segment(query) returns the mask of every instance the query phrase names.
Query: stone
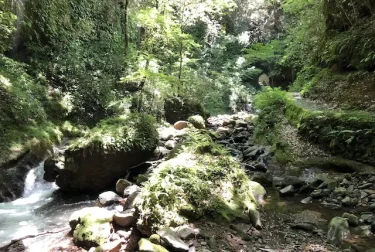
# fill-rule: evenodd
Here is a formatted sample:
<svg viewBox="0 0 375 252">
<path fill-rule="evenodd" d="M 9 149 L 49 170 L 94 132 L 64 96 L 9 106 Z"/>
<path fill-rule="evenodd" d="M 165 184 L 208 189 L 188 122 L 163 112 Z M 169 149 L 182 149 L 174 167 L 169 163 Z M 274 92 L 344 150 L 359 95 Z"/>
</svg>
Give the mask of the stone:
<svg viewBox="0 0 375 252">
<path fill-rule="evenodd" d="M 295 188 L 299 188 L 303 186 L 305 183 L 303 180 L 296 176 L 287 176 L 283 177 L 274 177 L 273 180 L 273 185 L 276 187 L 284 187 L 289 185 L 293 185 Z"/>
<path fill-rule="evenodd" d="M 263 205 L 264 201 L 264 199 L 267 193 L 264 187 L 260 184 L 254 181 L 250 181 L 249 185 L 251 190 L 253 194 L 257 204 L 259 205 Z"/>
<path fill-rule="evenodd" d="M 358 189 L 366 189 L 372 186 L 374 184 L 372 183 L 366 183 L 364 184 L 363 184 L 359 186 L 358 185 Z"/>
<path fill-rule="evenodd" d="M 343 196 L 345 196 L 347 192 L 347 189 L 344 187 L 338 187 L 336 188 L 335 188 L 333 192 L 338 195 Z"/>
<path fill-rule="evenodd" d="M 112 204 L 121 202 L 124 199 L 115 193 L 111 191 L 106 191 L 108 192 L 101 193 L 98 198 L 98 201 L 101 206 L 107 206 L 112 205 Z"/>
<path fill-rule="evenodd" d="M 128 209 L 134 208 L 136 204 L 142 200 L 142 195 L 141 197 L 140 191 L 136 191 L 129 195 L 129 196 L 126 200 L 124 206 L 124 211 L 126 211 Z"/>
<path fill-rule="evenodd" d="M 115 213 L 113 217 L 114 222 L 118 225 L 122 227 L 127 227 L 132 225 L 136 223 L 137 219 L 137 216 L 136 209 L 129 209 L 122 213 Z"/>
<path fill-rule="evenodd" d="M 154 156 L 159 156 L 159 155 L 163 157 L 168 155 L 170 153 L 170 149 L 169 151 L 166 147 L 162 146 L 158 146 L 154 151 L 154 153 L 153 151 Z"/>
<path fill-rule="evenodd" d="M 168 227 L 167 227 L 158 231 L 157 234 L 160 235 L 161 239 L 165 241 L 168 246 L 173 251 L 180 252 L 184 252 L 189 250 L 189 246 L 183 241 L 182 241 L 174 231 Z"/>
<path fill-rule="evenodd" d="M 348 221 L 344 218 L 338 217 L 334 217 L 330 222 L 328 227 L 329 229 L 327 234 L 329 241 L 336 245 L 337 246 L 341 245 L 343 239 L 347 238 L 350 234 L 349 225 Z"/>
<path fill-rule="evenodd" d="M 344 218 L 346 218 L 349 224 L 350 225 L 354 227 L 357 227 L 359 224 L 359 218 L 353 214 L 347 213 L 345 213 L 341 216 Z"/>
<path fill-rule="evenodd" d="M 123 245 L 121 252 L 122 251 L 138 251 L 138 243 L 142 237 L 142 235 L 136 228 L 132 228 L 131 231 L 131 233 L 127 239 L 126 238 L 127 242 L 124 247 Z"/>
<path fill-rule="evenodd" d="M 141 190 L 141 189 L 138 185 L 134 185 L 133 183 L 133 185 L 126 187 L 124 191 L 123 192 L 124 197 L 128 197 L 134 193 L 136 192 L 140 192 Z"/>
<path fill-rule="evenodd" d="M 153 243 L 147 239 L 143 238 L 138 242 L 139 250 L 139 252 L 168 252 L 168 250 L 161 246 Z"/>
<path fill-rule="evenodd" d="M 342 204 L 345 206 L 356 206 L 358 203 L 358 199 L 349 197 L 345 197 L 342 201 Z"/>
<path fill-rule="evenodd" d="M 310 195 L 312 198 L 317 199 L 322 198 L 329 195 L 330 193 L 331 192 L 327 189 L 316 189 L 318 190 L 314 190 Z"/>
<path fill-rule="evenodd" d="M 230 129 L 226 127 L 219 127 L 216 131 L 219 133 L 226 133 L 230 131 Z"/>
<path fill-rule="evenodd" d="M 178 122 L 174 123 L 174 127 L 176 130 L 180 130 L 184 129 L 188 127 L 188 122 L 186 121 L 176 121 Z"/>
<path fill-rule="evenodd" d="M 74 243 L 79 246 L 87 248 L 96 247 L 105 244 L 110 237 L 111 233 L 111 223 L 113 219 L 113 213 L 105 209 L 97 207 L 90 207 L 88 208 L 84 208 L 80 210 L 73 213 L 69 219 L 69 223 L 73 231 Z"/>
<path fill-rule="evenodd" d="M 289 185 L 289 186 L 282 188 L 284 189 L 279 190 L 280 197 L 281 196 L 293 196 L 295 192 L 294 186 L 293 185 Z"/>
<path fill-rule="evenodd" d="M 195 116 L 191 116 L 188 118 L 188 122 L 190 122 L 195 128 L 200 129 L 205 129 L 205 121 L 203 117 L 199 115 L 193 115 Z"/>
<path fill-rule="evenodd" d="M 131 185 L 133 184 L 129 181 L 125 179 L 119 179 L 116 184 L 116 192 L 122 195 L 125 189 L 126 188 Z"/>
<path fill-rule="evenodd" d="M 371 211 L 375 211 L 375 203 L 373 203 L 369 205 L 369 210 Z"/>
<path fill-rule="evenodd" d="M 193 238 L 196 238 L 199 234 L 200 236 L 200 230 L 198 229 L 191 228 L 191 227 L 187 225 L 183 225 L 172 229 L 181 239 L 185 240 Z"/>
<path fill-rule="evenodd" d="M 152 234 L 149 238 L 150 242 L 152 242 L 152 243 L 160 245 L 161 243 L 161 237 L 157 234 Z"/>
<path fill-rule="evenodd" d="M 112 186 L 114 181 L 124 176 L 132 166 L 134 167 L 148 160 L 152 155 L 154 148 L 144 149 L 138 146 L 128 150 L 108 151 L 104 151 L 100 148 L 95 149 L 88 147 L 85 148 L 71 149 L 65 150 L 65 168 L 60 170 L 58 175 L 56 178 L 56 183 L 62 191 L 78 193 L 93 193 L 100 192 Z M 155 142 L 150 139 L 150 145 L 156 144 L 156 140 Z"/>
<path fill-rule="evenodd" d="M 371 232 L 375 234 L 375 221 L 374 219 L 371 223 Z"/>
<path fill-rule="evenodd" d="M 95 252 L 119 252 L 121 248 L 121 241 L 115 241 L 107 243 L 106 243 L 98 247 L 93 251 Z"/>
<path fill-rule="evenodd" d="M 176 146 L 176 142 L 173 140 L 169 140 L 165 143 L 165 147 L 169 150 L 171 150 L 175 148 Z"/>
<path fill-rule="evenodd" d="M 270 185 L 268 186 L 272 185 L 272 176 L 270 174 L 266 174 L 262 172 L 256 172 L 251 176 L 251 180 L 260 183 L 260 184 L 265 186 Z"/>
<path fill-rule="evenodd" d="M 306 198 L 302 200 L 301 199 L 301 203 L 306 204 L 312 203 L 312 197 L 311 198 L 310 196 Z"/>
</svg>

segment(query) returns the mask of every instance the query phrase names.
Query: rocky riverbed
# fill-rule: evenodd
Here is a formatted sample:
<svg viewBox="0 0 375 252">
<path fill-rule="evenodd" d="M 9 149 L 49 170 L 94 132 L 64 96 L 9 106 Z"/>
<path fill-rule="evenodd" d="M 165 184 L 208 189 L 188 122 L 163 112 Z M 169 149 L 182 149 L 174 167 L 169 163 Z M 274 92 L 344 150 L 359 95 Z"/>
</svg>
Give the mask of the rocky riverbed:
<svg viewBox="0 0 375 252">
<path fill-rule="evenodd" d="M 42 237 L 30 238 L 23 241 L 23 246 L 31 251 L 42 244 L 50 251 L 82 251 L 81 247 L 90 251 L 202 251 L 206 252 L 227 251 L 266 251 L 270 252 L 283 251 L 371 251 L 375 243 L 374 235 L 375 223 L 374 205 L 375 201 L 375 173 L 369 169 L 354 172 L 357 163 L 325 156 L 314 162 L 310 161 L 300 165 L 296 164 L 287 168 L 280 167 L 274 160 L 271 147 L 253 144 L 253 137 L 255 115 L 244 113 L 209 118 L 206 126 L 199 118 L 191 118 L 189 122 L 181 121 L 172 126 L 167 125 L 159 130 L 159 143 L 151 160 L 129 171 L 128 175 L 113 185 L 113 191 L 108 191 L 99 195 L 96 207 L 86 208 L 76 212 L 69 218 L 71 231 L 67 230 L 57 234 L 48 234 Z M 237 218 L 232 221 L 218 221 L 209 216 L 202 216 L 198 219 L 190 217 L 188 223 L 175 228 L 165 227 L 153 232 L 136 222 L 143 213 L 136 208 L 137 201 L 142 201 L 140 194 L 143 182 L 149 179 L 154 169 L 164 162 L 184 140 L 189 131 L 189 125 L 193 124 L 197 128 L 208 128 L 215 142 L 225 147 L 241 166 L 252 181 L 258 182 L 266 188 L 267 196 L 263 193 L 254 194 L 258 201 L 259 220 L 254 222 L 251 218 Z M 20 243 L 16 243 L 2 251 L 19 251 Z"/>
</svg>

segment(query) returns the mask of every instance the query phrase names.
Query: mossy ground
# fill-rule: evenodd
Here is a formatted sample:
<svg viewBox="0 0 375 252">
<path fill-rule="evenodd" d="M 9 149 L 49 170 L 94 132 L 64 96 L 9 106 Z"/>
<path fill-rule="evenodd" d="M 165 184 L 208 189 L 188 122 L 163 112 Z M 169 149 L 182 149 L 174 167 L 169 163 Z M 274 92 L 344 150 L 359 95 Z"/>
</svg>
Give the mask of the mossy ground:
<svg viewBox="0 0 375 252">
<path fill-rule="evenodd" d="M 175 226 L 180 225 L 186 222 L 188 218 L 195 219 L 207 214 L 216 220 L 230 221 L 236 218 L 245 218 L 244 210 L 249 209 L 254 209 L 256 202 L 252 189 L 251 182 L 237 162 L 231 157 L 226 152 L 221 146 L 215 144 L 209 134 L 205 131 L 195 131 L 193 130 L 182 143 L 176 149 L 169 160 L 163 163 L 153 171 L 150 178 L 144 185 L 142 192 L 143 200 L 139 207 L 142 214 L 140 222 L 155 229 L 164 226 Z"/>
<path fill-rule="evenodd" d="M 363 111 L 325 111 L 309 110 L 298 105 L 287 93 L 280 90 L 272 90 L 270 89 L 258 95 L 256 99 L 256 106 L 261 109 L 257 123 L 255 134 L 256 140 L 262 143 L 272 145 L 277 160 L 281 163 L 287 163 L 292 162 L 296 158 L 286 142 L 281 140 L 281 130 L 283 124 L 290 124 L 297 128 L 301 136 L 310 141 L 318 144 L 324 149 L 335 155 L 340 155 L 346 158 L 353 159 L 366 163 L 375 164 L 374 154 L 375 152 L 374 137 L 375 114 Z"/>
</svg>

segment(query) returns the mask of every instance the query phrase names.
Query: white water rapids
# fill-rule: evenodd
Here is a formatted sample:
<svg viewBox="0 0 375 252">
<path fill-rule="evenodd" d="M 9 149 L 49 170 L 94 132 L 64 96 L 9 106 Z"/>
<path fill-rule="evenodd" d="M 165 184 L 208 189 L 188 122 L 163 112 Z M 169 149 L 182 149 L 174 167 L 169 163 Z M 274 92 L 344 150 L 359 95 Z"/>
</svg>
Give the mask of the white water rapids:
<svg viewBox="0 0 375 252">
<path fill-rule="evenodd" d="M 90 206 L 95 203 L 89 196 L 83 195 L 70 195 L 54 194 L 54 191 L 59 188 L 53 183 L 48 183 L 43 180 L 44 169 L 43 163 L 31 170 L 26 177 L 24 192 L 22 197 L 14 201 L 5 203 L 0 203 L 0 245 L 7 243 L 11 240 L 34 234 L 66 227 L 68 226 L 68 220 L 70 216 L 74 211 L 86 206 Z"/>
</svg>

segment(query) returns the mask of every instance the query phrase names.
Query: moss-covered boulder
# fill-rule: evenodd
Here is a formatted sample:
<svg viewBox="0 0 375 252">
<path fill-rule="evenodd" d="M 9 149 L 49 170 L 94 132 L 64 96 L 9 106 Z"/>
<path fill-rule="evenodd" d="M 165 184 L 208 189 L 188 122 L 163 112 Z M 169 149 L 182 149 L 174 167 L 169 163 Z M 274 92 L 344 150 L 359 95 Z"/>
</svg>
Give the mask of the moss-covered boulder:
<svg viewBox="0 0 375 252">
<path fill-rule="evenodd" d="M 142 252 L 168 252 L 168 250 L 161 246 L 156 244 L 154 244 L 147 239 L 143 238 L 138 243 L 139 247 L 139 251 Z"/>
<path fill-rule="evenodd" d="M 97 207 L 90 207 L 74 212 L 69 219 L 69 223 L 72 229 L 74 238 L 74 243 L 79 246 L 87 248 L 95 247 L 103 245 L 107 240 L 111 233 L 111 222 L 113 219 L 113 213 L 105 209 Z"/>
<path fill-rule="evenodd" d="M 65 153 L 65 168 L 59 171 L 56 181 L 57 184 L 62 190 L 74 192 L 97 192 L 102 190 L 115 183 L 117 179 L 126 175 L 129 169 L 145 161 L 151 156 L 154 149 L 156 147 L 158 135 L 155 127 L 153 118 L 147 115 L 141 114 L 131 114 L 123 118 L 113 118 L 102 121 L 94 128 L 89 131 L 84 137 L 78 139 Z"/>
<path fill-rule="evenodd" d="M 349 234 L 350 236 L 349 224 L 346 218 L 336 217 L 331 220 L 329 224 L 329 228 L 327 236 L 329 241 L 336 245 L 341 245 L 343 239 L 345 239 Z"/>
<path fill-rule="evenodd" d="M 193 100 L 182 97 L 174 97 L 166 100 L 164 105 L 165 115 L 166 121 L 171 124 L 173 124 L 178 121 L 185 120 L 191 116 L 196 115 L 200 115 L 205 118 L 209 116 L 208 115 L 201 104 Z"/>
<path fill-rule="evenodd" d="M 203 117 L 199 115 L 193 115 L 195 116 L 190 116 L 188 119 L 188 120 L 195 128 L 200 129 L 205 129 L 205 121 Z"/>
<path fill-rule="evenodd" d="M 137 206 L 142 214 L 138 224 L 150 227 L 154 230 L 164 226 L 178 226 L 186 223 L 188 219 L 195 219 L 207 215 L 221 221 L 231 221 L 237 218 L 249 218 L 244 212 L 249 209 L 252 213 L 256 208 L 256 199 L 252 190 L 254 186 L 236 161 L 220 146 L 214 143 L 210 136 L 204 131 L 195 130 L 190 132 L 189 136 L 174 150 L 170 159 L 164 162 L 154 169 L 149 180 L 145 183 L 141 193 L 143 200 Z M 262 189 L 256 194 L 264 194 Z"/>
</svg>

